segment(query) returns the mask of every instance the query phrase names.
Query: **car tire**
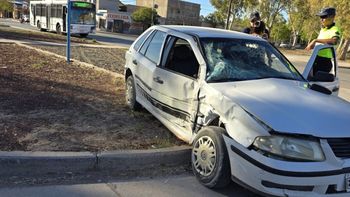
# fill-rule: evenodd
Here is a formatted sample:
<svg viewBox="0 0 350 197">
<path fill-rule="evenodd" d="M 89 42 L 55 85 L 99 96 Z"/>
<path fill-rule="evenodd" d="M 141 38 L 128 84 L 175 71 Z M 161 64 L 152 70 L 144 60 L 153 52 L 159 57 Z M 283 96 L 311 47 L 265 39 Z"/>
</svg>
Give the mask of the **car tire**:
<svg viewBox="0 0 350 197">
<path fill-rule="evenodd" d="M 130 109 L 132 109 L 134 111 L 139 111 L 141 109 L 141 105 L 136 101 L 136 93 L 134 79 L 132 75 L 131 75 L 127 77 L 125 88 L 125 93 L 126 103 Z"/>
<path fill-rule="evenodd" d="M 219 127 L 205 127 L 198 133 L 194 141 L 192 150 L 191 155 L 191 161 L 192 167 L 194 174 L 199 182 L 205 186 L 209 188 L 222 188 L 228 185 L 231 181 L 230 176 L 231 175 L 229 159 L 226 146 L 223 137 L 226 133 L 224 129 Z"/>
</svg>

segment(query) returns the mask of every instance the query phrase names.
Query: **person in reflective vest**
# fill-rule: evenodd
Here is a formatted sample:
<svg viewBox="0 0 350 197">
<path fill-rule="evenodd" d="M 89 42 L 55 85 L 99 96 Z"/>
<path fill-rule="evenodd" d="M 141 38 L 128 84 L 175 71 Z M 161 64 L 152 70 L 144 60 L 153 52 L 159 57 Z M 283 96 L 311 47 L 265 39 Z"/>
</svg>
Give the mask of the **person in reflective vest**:
<svg viewBox="0 0 350 197">
<path fill-rule="evenodd" d="M 341 34 L 340 33 L 340 29 L 336 26 L 334 21 L 336 13 L 336 9 L 332 7 L 326 7 L 328 8 L 324 8 L 316 15 L 319 16 L 321 21 L 322 27 L 318 36 L 317 39 L 312 40 L 309 45 L 304 49 L 308 50 L 312 50 L 315 46 L 316 45 L 321 44 L 336 45 L 340 39 Z M 321 71 L 329 73 L 333 67 L 332 60 L 333 57 L 332 50 L 329 49 L 325 50 L 320 50 L 315 60 L 315 62 L 313 68 L 313 75 L 314 75 L 319 71 Z"/>
</svg>

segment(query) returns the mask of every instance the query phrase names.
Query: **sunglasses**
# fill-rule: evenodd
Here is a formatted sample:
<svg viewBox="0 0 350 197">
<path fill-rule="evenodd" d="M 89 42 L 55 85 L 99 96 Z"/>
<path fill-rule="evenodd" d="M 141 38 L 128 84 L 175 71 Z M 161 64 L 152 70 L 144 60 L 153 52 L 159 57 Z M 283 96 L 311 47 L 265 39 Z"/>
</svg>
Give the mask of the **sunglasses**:
<svg viewBox="0 0 350 197">
<path fill-rule="evenodd" d="M 326 16 L 320 16 L 321 19 L 325 19 L 328 18 L 328 15 L 324 15 Z"/>
</svg>

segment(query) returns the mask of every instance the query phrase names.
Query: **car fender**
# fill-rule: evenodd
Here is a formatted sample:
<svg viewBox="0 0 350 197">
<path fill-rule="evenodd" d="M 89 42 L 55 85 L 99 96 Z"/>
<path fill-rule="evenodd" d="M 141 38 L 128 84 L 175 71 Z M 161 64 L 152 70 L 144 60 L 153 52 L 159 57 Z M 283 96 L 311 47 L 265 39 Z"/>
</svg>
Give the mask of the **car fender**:
<svg viewBox="0 0 350 197">
<path fill-rule="evenodd" d="M 212 121 L 218 117 L 220 117 L 220 121 L 225 125 L 225 128 L 229 136 L 239 143 L 246 147 L 250 146 L 254 141 L 257 136 L 269 136 L 270 134 L 267 128 L 263 124 L 258 122 L 256 118 L 252 117 L 252 115 L 245 110 L 238 104 L 234 102 L 230 99 L 218 91 L 206 84 L 201 89 L 199 97 L 200 101 L 199 116 L 197 120 L 197 124 L 205 126 L 209 126 Z"/>
</svg>

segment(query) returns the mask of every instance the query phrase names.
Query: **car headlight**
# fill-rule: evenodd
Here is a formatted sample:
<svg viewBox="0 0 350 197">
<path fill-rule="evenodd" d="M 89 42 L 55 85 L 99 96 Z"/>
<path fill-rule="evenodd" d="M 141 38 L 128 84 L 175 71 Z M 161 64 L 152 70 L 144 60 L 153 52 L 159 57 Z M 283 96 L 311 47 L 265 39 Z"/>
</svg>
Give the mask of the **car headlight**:
<svg viewBox="0 0 350 197">
<path fill-rule="evenodd" d="M 282 136 L 260 136 L 255 139 L 253 145 L 257 151 L 269 157 L 281 160 L 294 161 L 324 161 L 325 157 L 321 147 L 319 141 L 315 140 L 310 140 L 300 139 L 292 137 Z"/>
</svg>

